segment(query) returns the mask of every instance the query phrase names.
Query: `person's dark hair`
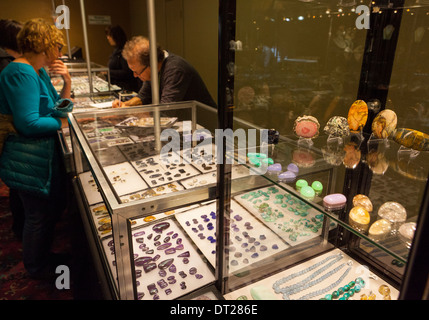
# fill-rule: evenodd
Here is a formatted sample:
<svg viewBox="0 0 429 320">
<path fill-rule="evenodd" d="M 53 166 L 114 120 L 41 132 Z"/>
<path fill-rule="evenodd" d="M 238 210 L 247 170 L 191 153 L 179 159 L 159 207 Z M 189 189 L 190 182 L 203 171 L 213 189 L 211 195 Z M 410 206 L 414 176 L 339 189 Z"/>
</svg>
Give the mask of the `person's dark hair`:
<svg viewBox="0 0 429 320">
<path fill-rule="evenodd" d="M 17 40 L 17 35 L 22 28 L 22 24 L 19 22 L 14 20 L 8 19 L 1 19 L 0 22 L 0 47 L 10 49 L 19 52 L 19 50 Z"/>
<path fill-rule="evenodd" d="M 117 26 L 107 26 L 105 30 L 106 36 L 111 36 L 115 43 L 117 48 L 118 48 L 122 49 L 127 41 L 127 37 L 124 31 L 120 26 L 116 25 Z"/>
</svg>

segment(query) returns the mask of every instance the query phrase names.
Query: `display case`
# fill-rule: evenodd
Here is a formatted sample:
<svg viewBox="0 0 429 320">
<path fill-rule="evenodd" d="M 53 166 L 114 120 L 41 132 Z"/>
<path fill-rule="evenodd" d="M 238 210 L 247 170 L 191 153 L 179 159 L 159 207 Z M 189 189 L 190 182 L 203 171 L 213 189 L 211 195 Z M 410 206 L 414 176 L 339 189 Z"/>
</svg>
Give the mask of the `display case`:
<svg viewBox="0 0 429 320">
<path fill-rule="evenodd" d="M 110 73 L 109 68 L 92 62 L 90 63 L 91 77 L 89 77 L 88 64 L 85 62 L 65 62 L 72 79 L 72 86 L 71 91 L 72 97 L 76 100 L 74 112 L 82 111 L 86 111 L 86 108 L 105 102 L 110 102 L 117 98 L 114 94 L 122 89 L 116 85 L 110 83 Z M 63 82 L 62 78 L 51 75 L 52 81 L 57 91 L 60 92 L 63 86 Z M 89 82 L 91 78 L 92 83 Z"/>
<path fill-rule="evenodd" d="M 366 300 L 427 299 L 428 261 L 424 247 L 428 242 L 427 226 L 428 204 L 428 133 L 427 109 L 429 99 L 426 82 L 415 82 L 426 74 L 427 66 L 423 57 L 427 55 L 429 41 L 424 43 L 428 6 L 421 3 L 375 1 L 359 7 L 357 3 L 331 2 L 241 1 L 220 1 L 219 94 L 219 124 L 221 129 L 237 130 L 256 126 L 273 129 L 279 133 L 278 142 L 265 152 L 246 150 L 248 168 L 261 166 L 261 159 L 270 159 L 266 172 L 258 177 L 267 181 L 263 187 L 248 185 L 248 190 L 236 191 L 241 182 L 230 179 L 230 167 L 226 164 L 219 175 L 219 216 L 225 250 L 220 253 L 218 288 L 226 299 L 253 300 Z M 277 153 L 283 143 L 291 147 L 285 152 Z M 332 168 L 325 172 L 315 169 L 324 165 Z"/>
<path fill-rule="evenodd" d="M 106 292 L 116 299 L 150 299 L 181 298 L 198 290 L 206 290 L 215 283 L 214 267 L 203 254 L 201 248 L 195 244 L 186 229 L 187 224 L 178 217 L 179 213 L 198 208 L 205 202 L 212 206 L 217 197 L 216 186 L 217 171 L 215 145 L 211 140 L 215 132 L 216 110 L 197 102 L 186 102 L 156 106 L 134 107 L 69 114 L 71 140 L 73 152 L 74 190 L 91 245 L 96 264 Z M 156 132 L 154 122 L 156 110 L 160 112 L 161 150 L 155 143 Z M 237 163 L 234 167 L 234 179 L 240 179 L 249 175 L 249 169 Z M 172 273 L 167 277 L 161 276 L 164 272 Z M 216 217 L 212 218 L 215 227 Z"/>
</svg>

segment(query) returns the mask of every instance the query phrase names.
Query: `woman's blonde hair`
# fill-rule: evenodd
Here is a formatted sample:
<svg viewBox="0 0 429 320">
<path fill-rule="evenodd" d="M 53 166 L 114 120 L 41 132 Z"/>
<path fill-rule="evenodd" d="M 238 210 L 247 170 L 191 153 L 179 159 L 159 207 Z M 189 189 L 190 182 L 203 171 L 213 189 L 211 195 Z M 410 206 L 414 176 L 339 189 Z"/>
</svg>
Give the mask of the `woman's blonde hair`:
<svg viewBox="0 0 429 320">
<path fill-rule="evenodd" d="M 54 25 L 49 23 L 42 19 L 38 18 L 36 19 L 32 19 L 26 22 L 23 27 L 21 31 L 17 34 L 18 47 L 22 53 L 32 52 L 37 54 L 44 52 L 49 56 L 54 56 L 56 51 L 55 50 L 57 46 L 64 46 L 65 42 L 64 37 L 61 31 Z"/>
</svg>

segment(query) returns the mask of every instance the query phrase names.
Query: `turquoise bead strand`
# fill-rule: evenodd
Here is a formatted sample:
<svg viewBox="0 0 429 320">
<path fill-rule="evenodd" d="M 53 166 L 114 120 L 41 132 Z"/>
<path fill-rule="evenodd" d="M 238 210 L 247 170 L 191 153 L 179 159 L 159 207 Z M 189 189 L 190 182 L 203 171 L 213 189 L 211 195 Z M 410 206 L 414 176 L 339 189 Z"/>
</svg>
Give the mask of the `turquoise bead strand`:
<svg viewBox="0 0 429 320">
<path fill-rule="evenodd" d="M 360 276 L 353 281 L 349 282 L 348 284 L 344 286 L 339 288 L 330 294 L 325 295 L 325 297 L 320 299 L 321 300 L 347 300 L 351 297 L 356 293 L 360 292 L 361 290 L 365 285 L 365 282 Z"/>
</svg>

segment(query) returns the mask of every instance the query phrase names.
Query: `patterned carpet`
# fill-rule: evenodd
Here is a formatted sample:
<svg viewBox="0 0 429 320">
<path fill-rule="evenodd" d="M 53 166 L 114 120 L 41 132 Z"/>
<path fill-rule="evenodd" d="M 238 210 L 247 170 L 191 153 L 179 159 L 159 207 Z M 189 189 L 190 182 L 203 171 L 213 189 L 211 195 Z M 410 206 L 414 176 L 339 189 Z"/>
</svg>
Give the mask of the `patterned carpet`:
<svg viewBox="0 0 429 320">
<path fill-rule="evenodd" d="M 23 265 L 22 258 L 22 246 L 20 240 L 17 239 L 11 229 L 12 223 L 12 216 L 9 208 L 8 189 L 0 180 L 0 300 L 69 300 L 73 299 L 73 288 L 60 290 L 55 287 L 55 283 L 41 280 L 34 280 L 29 277 Z M 55 242 L 53 252 L 66 252 L 70 250 L 70 233 L 68 228 L 67 213 L 57 226 Z"/>
</svg>

